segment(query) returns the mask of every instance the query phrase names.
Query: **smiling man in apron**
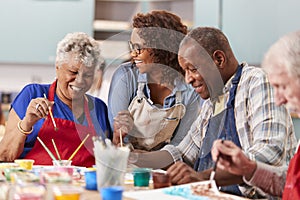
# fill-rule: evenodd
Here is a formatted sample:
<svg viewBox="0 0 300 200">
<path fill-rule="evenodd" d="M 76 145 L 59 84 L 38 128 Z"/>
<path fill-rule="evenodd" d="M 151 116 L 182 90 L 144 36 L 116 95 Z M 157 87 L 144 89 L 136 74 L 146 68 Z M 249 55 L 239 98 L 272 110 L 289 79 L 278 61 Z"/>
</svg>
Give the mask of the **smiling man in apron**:
<svg viewBox="0 0 300 200">
<path fill-rule="evenodd" d="M 150 154 L 139 154 L 139 158 L 136 164 L 140 166 L 165 167 L 176 161 L 168 170 L 174 184 L 182 184 L 197 181 L 208 180 L 214 163 L 211 156 L 211 150 L 213 141 L 219 138 L 231 141 L 242 148 L 249 158 L 277 166 L 286 165 L 293 153 L 296 145 L 295 136 L 291 119 L 286 108 L 276 106 L 273 91 L 265 73 L 259 68 L 248 66 L 247 62 L 239 64 L 232 51 L 226 36 L 219 29 L 208 27 L 200 27 L 192 30 L 182 41 L 179 52 L 179 63 L 185 71 L 186 82 L 190 83 L 205 101 L 199 116 L 192 126 L 187 135 L 177 147 L 170 145 L 165 146 L 160 152 L 154 152 Z M 243 181 L 242 176 L 234 175 L 222 170 L 217 170 L 215 178 L 218 185 L 231 187 L 222 187 L 223 191 L 250 197 L 258 197 L 265 194 L 259 194 L 255 188 L 247 186 Z M 154 162 L 156 158 L 160 158 L 161 164 Z"/>
<path fill-rule="evenodd" d="M 257 187 L 270 194 L 280 197 L 284 200 L 289 200 L 300 199 L 300 158 L 299 143 L 298 146 L 298 150 L 291 160 L 289 166 L 277 167 L 256 161 L 249 160 L 239 147 L 230 142 L 222 143 L 218 139 L 214 144 L 212 154 L 215 160 L 219 154 L 223 154 L 219 157 L 218 167 L 229 171 L 234 174 L 242 175 L 245 181 L 249 184 Z M 282 37 L 274 44 L 270 48 L 266 54 L 262 64 L 263 69 L 265 69 L 269 77 L 271 85 L 275 88 L 276 100 L 278 106 L 285 104 L 289 106 L 299 117 L 300 115 L 300 76 L 299 72 L 300 64 L 300 60 L 298 55 L 300 55 L 300 30 L 290 33 Z"/>
</svg>

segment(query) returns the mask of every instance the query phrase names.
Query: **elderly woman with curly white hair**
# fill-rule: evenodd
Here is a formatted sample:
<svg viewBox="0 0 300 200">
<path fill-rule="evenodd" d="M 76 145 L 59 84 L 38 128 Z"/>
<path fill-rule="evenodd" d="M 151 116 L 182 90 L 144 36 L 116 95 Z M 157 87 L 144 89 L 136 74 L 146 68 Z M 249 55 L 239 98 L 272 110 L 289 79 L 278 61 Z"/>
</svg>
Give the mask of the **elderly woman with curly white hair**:
<svg viewBox="0 0 300 200">
<path fill-rule="evenodd" d="M 104 102 L 99 99 L 86 94 L 93 82 L 95 67 L 100 63 L 100 48 L 98 42 L 86 34 L 78 32 L 68 34 L 57 44 L 56 60 L 55 64 L 56 70 L 56 80 L 51 84 L 30 84 L 24 87 L 12 103 L 8 118 L 6 132 L 0 144 L 0 161 L 12 161 L 18 158 L 26 158 L 35 160 L 35 164 L 42 165 L 52 165 L 52 159 L 69 159 L 73 153 L 86 137 L 84 144 L 79 150 L 72 160 L 73 165 L 91 167 L 95 162 L 92 137 L 98 135 L 104 137 L 112 137 L 107 115 L 107 108 Z M 45 149 L 45 145 L 52 153 L 52 157 Z"/>
</svg>

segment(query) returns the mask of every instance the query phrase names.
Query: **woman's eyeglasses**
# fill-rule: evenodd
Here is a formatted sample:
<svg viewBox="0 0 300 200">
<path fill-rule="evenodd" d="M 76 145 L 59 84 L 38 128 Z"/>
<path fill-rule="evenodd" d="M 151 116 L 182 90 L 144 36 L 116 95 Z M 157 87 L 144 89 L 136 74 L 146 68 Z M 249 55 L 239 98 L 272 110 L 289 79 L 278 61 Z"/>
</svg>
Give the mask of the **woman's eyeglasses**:
<svg viewBox="0 0 300 200">
<path fill-rule="evenodd" d="M 131 41 L 128 41 L 129 47 L 131 52 L 133 52 L 133 51 L 137 53 L 137 54 L 141 54 L 141 52 L 143 48 L 140 44 L 136 43 L 132 43 Z"/>
</svg>

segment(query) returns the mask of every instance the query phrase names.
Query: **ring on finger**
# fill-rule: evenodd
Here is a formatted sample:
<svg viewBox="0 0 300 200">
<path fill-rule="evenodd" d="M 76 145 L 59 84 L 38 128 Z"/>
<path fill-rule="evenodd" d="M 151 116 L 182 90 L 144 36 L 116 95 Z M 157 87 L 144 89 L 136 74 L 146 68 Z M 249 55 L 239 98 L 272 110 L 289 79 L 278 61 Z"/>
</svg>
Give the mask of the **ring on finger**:
<svg viewBox="0 0 300 200">
<path fill-rule="evenodd" d="M 37 111 L 40 105 L 38 102 L 35 107 L 35 108 Z"/>
</svg>

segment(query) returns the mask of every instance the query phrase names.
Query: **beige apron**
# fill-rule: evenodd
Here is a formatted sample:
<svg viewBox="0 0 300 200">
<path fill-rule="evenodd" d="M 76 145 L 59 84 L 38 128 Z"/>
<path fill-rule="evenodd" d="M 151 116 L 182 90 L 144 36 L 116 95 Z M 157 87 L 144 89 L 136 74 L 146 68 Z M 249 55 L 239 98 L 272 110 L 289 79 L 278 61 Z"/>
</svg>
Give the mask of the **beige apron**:
<svg viewBox="0 0 300 200">
<path fill-rule="evenodd" d="M 181 102 L 181 91 L 176 91 L 176 104 L 169 108 L 158 108 L 157 106 L 153 105 L 150 99 L 147 99 L 143 92 L 144 86 L 145 88 L 145 83 L 139 83 L 138 86 L 137 96 L 133 99 L 128 109 L 132 116 L 134 121 L 134 126 L 132 130 L 129 134 L 130 141 L 136 149 L 150 150 L 154 150 L 159 149 L 167 143 L 169 143 L 172 136 L 180 120 L 184 116 L 185 112 L 185 106 Z"/>
</svg>

